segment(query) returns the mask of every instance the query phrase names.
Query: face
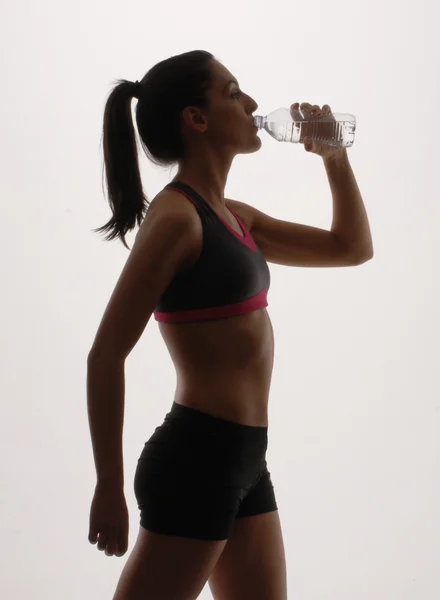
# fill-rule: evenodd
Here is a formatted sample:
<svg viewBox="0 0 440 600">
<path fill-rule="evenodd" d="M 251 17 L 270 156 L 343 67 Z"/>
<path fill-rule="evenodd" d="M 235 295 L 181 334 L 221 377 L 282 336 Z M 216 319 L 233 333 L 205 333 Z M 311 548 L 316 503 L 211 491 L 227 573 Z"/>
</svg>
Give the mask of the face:
<svg viewBox="0 0 440 600">
<path fill-rule="evenodd" d="M 210 110 L 206 112 L 194 107 L 187 107 L 184 112 L 187 123 L 189 118 L 191 123 L 190 127 L 191 137 L 196 137 L 198 143 L 204 143 L 216 148 L 221 148 L 232 154 L 243 154 L 255 152 L 261 147 L 261 141 L 258 135 L 258 130 L 254 127 L 253 114 L 259 106 L 252 98 L 241 90 L 237 80 L 231 72 L 218 62 L 214 60 L 213 65 L 214 80 L 213 87 L 210 92 L 211 102 Z"/>
</svg>

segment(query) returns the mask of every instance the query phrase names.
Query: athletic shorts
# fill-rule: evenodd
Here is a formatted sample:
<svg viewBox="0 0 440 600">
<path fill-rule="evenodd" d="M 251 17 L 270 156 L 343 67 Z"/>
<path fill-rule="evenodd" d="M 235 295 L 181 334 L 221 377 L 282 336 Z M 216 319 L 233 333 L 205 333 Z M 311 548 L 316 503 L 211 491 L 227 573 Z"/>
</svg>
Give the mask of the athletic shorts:
<svg viewBox="0 0 440 600">
<path fill-rule="evenodd" d="M 146 442 L 139 458 L 134 480 L 134 491 L 140 512 L 140 526 L 155 533 L 207 540 L 224 540 L 228 538 L 235 519 L 274 511 L 278 509 L 270 474 L 267 468 L 266 455 L 268 440 L 268 428 L 240 424 L 219 418 L 174 402 L 162 425 L 156 428 L 150 439 Z"/>
</svg>

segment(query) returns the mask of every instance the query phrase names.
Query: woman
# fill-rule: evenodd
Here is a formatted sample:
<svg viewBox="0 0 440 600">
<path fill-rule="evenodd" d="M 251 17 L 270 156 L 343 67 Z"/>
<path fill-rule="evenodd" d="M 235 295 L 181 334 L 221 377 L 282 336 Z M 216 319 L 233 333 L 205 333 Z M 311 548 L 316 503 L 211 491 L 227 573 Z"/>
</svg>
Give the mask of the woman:
<svg viewBox="0 0 440 600">
<path fill-rule="evenodd" d="M 366 253 L 353 255 L 334 233 L 272 219 L 249 205 L 225 198 L 224 192 L 231 165 L 235 155 L 255 152 L 262 146 L 252 119 L 258 103 L 244 93 L 231 73 L 208 52 L 194 51 L 170 58 L 154 66 L 140 83 L 121 82 L 108 98 L 104 120 L 104 155 L 112 219 L 98 231 L 108 232 L 108 240 L 123 236 L 137 224 L 141 225 L 132 250 L 103 317 L 88 359 L 88 410 L 98 480 L 91 508 L 89 539 L 108 555 L 122 556 L 128 547 L 128 513 L 124 496 L 122 445 L 125 360 L 139 339 L 153 312 L 177 372 L 175 399 L 164 420 L 145 444 L 136 469 L 134 488 L 141 514 L 138 538 L 121 575 L 113 600 L 191 600 L 198 596 L 208 580 L 215 600 L 287 600 L 286 571 L 283 541 L 274 490 L 265 459 L 268 439 L 268 401 L 274 354 L 273 332 L 266 308 L 270 277 L 267 262 L 316 266 L 343 266 L 367 261 Z M 153 163 L 165 167 L 178 164 L 177 176 L 148 204 L 143 193 L 129 100 L 137 96 L 136 122 L 144 150 Z M 293 247 L 292 231 L 310 246 Z"/>
</svg>

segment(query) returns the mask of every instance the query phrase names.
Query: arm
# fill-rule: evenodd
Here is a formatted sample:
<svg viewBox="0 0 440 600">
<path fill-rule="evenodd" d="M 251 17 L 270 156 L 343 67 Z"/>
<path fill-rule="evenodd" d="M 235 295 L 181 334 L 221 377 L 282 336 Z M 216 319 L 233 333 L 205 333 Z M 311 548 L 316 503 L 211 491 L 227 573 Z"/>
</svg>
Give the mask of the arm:
<svg viewBox="0 0 440 600">
<path fill-rule="evenodd" d="M 90 356 L 87 365 L 87 402 L 88 414 L 98 486 L 115 489 L 123 491 L 124 486 L 123 465 L 123 434 L 125 386 L 124 373 L 125 361 L 107 357 L 103 358 Z"/>
<path fill-rule="evenodd" d="M 124 375 L 125 361 L 140 338 L 157 304 L 158 300 L 190 255 L 197 234 L 198 216 L 191 203 L 183 200 L 178 192 L 166 191 L 159 200 L 153 200 L 137 236 L 131 252 L 106 309 L 88 357 L 87 368 L 87 401 L 89 420 L 98 485 L 114 489 L 123 489 L 123 433 L 125 384 Z"/>
<path fill-rule="evenodd" d="M 335 158 L 329 159 L 323 158 L 333 198 L 333 220 L 331 230 L 354 256 L 371 258 L 374 252 L 368 218 L 359 188 L 348 158 L 346 150 Z"/>
</svg>

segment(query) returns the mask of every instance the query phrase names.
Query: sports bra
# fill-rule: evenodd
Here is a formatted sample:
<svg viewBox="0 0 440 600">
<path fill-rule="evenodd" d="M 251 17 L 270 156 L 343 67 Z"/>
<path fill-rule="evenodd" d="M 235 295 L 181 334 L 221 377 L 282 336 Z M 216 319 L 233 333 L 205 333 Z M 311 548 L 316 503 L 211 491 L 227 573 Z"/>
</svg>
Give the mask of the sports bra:
<svg viewBox="0 0 440 600">
<path fill-rule="evenodd" d="M 203 231 L 202 251 L 198 260 L 189 269 L 180 269 L 158 301 L 154 313 L 155 321 L 173 323 L 191 322 L 220 319 L 245 314 L 268 306 L 267 295 L 270 285 L 270 271 L 264 256 L 256 245 L 250 233 L 235 212 L 229 210 L 236 218 L 245 237 L 242 237 L 229 226 L 196 191 L 183 182 L 173 181 L 164 188 L 181 193 L 194 204 L 201 220 Z"/>
</svg>

